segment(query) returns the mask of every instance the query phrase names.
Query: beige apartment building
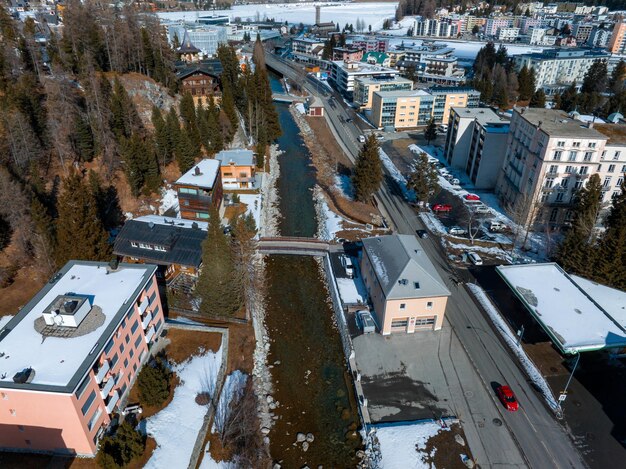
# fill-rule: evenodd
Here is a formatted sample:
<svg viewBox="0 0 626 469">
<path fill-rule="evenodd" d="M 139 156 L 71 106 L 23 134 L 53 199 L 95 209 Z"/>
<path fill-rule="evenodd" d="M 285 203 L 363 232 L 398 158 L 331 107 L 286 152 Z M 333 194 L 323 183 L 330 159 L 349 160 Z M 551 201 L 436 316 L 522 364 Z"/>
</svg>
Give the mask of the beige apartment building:
<svg viewBox="0 0 626 469">
<path fill-rule="evenodd" d="M 454 87 L 433 87 L 427 90 L 416 90 L 382 91 L 374 92 L 372 98 L 372 110 L 370 118 L 372 124 L 379 128 L 405 129 L 426 125 L 430 119 L 434 118 L 436 123 L 448 123 L 451 108 L 477 107 L 479 103 L 480 93 L 472 88 Z"/>
<path fill-rule="evenodd" d="M 420 330 L 438 330 L 442 327 L 447 301 L 450 293 L 416 237 L 411 235 L 387 235 L 364 239 L 360 268 L 362 277 L 370 298 L 374 311 L 373 315 L 382 334 L 387 335 L 394 333 L 413 333 Z"/>
<path fill-rule="evenodd" d="M 626 45 L 626 24 L 622 19 L 615 24 L 608 46 L 608 50 L 612 53 L 617 54 L 623 53 Z"/>
<path fill-rule="evenodd" d="M 369 110 L 372 106 L 372 97 L 375 92 L 386 91 L 413 90 L 413 81 L 396 75 L 392 77 L 359 77 L 355 79 L 354 85 L 353 102 L 362 110 Z"/>
<path fill-rule="evenodd" d="M 626 167 L 626 125 L 585 123 L 573 118 L 564 112 L 556 110 L 523 108 L 514 110 L 511 122 L 506 154 L 496 187 L 496 193 L 511 216 L 523 222 L 559 229 L 570 222 L 573 216 L 572 208 L 577 191 L 585 185 L 591 175 L 596 173 L 600 176 L 603 187 L 603 204 L 605 208 L 610 207 L 612 199 L 620 193 Z"/>
</svg>

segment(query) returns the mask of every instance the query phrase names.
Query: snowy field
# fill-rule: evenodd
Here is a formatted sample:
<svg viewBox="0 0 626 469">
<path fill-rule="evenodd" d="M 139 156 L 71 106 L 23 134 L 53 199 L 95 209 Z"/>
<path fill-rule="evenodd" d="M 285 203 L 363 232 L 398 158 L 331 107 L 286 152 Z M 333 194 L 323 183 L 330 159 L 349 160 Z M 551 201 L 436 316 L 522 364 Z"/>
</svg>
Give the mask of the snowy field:
<svg viewBox="0 0 626 469">
<path fill-rule="evenodd" d="M 440 424 L 433 422 L 427 422 L 408 425 L 382 426 L 376 428 L 376 434 L 378 438 L 380 446 L 380 451 L 382 455 L 381 467 L 385 469 L 412 469 L 431 468 L 431 464 L 425 461 L 429 455 L 424 452 L 428 440 L 442 431 L 449 431 L 448 427 L 442 428 Z"/>
<path fill-rule="evenodd" d="M 337 233 L 343 229 L 343 223 L 344 219 L 331 210 L 320 187 L 316 186 L 314 190 L 314 194 L 316 213 L 318 221 L 318 232 L 317 237 L 323 240 L 331 240 L 335 238 Z"/>
<path fill-rule="evenodd" d="M 321 22 L 328 22 L 333 21 L 343 27 L 346 23 L 355 25 L 357 19 L 363 20 L 367 29 L 371 25 L 373 30 L 382 29 L 384 19 L 394 17 L 397 3 L 390 2 L 378 3 L 374 2 L 365 4 L 361 3 L 325 2 L 313 3 L 303 2 L 301 3 L 277 4 L 261 4 L 237 5 L 228 10 L 181 12 L 168 12 L 158 13 L 159 17 L 172 20 L 182 19 L 193 22 L 199 16 L 222 15 L 228 15 L 231 19 L 240 18 L 244 21 L 248 20 L 255 21 L 257 17 L 262 20 L 266 18 L 282 22 L 286 21 L 292 24 L 315 24 L 315 5 L 321 5 Z"/>
<path fill-rule="evenodd" d="M 516 335 L 510 328 L 481 287 L 475 284 L 467 283 L 468 288 L 487 312 L 490 318 L 498 331 L 519 360 L 527 374 L 536 386 L 541 389 L 545 400 L 552 409 L 556 410 L 558 405 L 548 384 L 538 369 L 518 343 L 518 339 Z"/>
<path fill-rule="evenodd" d="M 207 352 L 202 355 L 196 356 L 181 364 L 174 366 L 173 370 L 178 376 L 180 383 L 175 390 L 173 399 L 167 407 L 147 420 L 146 433 L 156 439 L 157 446 L 145 467 L 156 469 L 186 467 L 191 455 L 198 433 L 203 425 L 207 407 L 196 404 L 195 399 L 198 394 L 206 391 L 212 386 L 208 383 L 215 383 L 222 361 L 222 348 L 215 352 Z"/>
<path fill-rule="evenodd" d="M 159 215 L 162 215 L 170 209 L 174 209 L 174 210 L 178 216 L 179 210 L 179 203 L 176 190 L 172 188 L 170 184 L 167 184 L 167 186 L 161 188 L 161 197 L 158 212 Z"/>
</svg>

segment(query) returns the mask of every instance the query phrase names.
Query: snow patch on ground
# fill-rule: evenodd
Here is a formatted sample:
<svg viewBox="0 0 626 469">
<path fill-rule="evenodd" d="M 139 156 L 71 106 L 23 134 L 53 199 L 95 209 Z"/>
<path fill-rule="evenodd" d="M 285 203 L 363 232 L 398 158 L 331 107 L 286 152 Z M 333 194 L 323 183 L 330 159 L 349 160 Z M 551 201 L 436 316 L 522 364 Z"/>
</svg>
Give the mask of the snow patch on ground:
<svg viewBox="0 0 626 469">
<path fill-rule="evenodd" d="M 257 230 L 261 231 L 261 222 L 262 200 L 262 194 L 238 194 L 240 201 L 246 205 L 247 209 L 246 213 L 250 213 L 253 217 L 257 226 Z"/>
<path fill-rule="evenodd" d="M 341 174 L 337 174 L 335 177 L 335 186 L 341 193 L 345 197 L 351 200 L 353 199 L 354 193 L 352 182 L 350 176 Z"/>
<path fill-rule="evenodd" d="M 379 467 L 386 469 L 411 469 L 432 468 L 431 464 L 426 462 L 426 458 L 432 456 L 425 452 L 426 444 L 428 440 L 443 431 L 449 431 L 449 427 L 442 427 L 439 423 L 433 422 L 427 422 L 407 425 L 392 425 L 375 427 L 375 436 L 378 440 L 380 450 L 381 458 Z"/>
<path fill-rule="evenodd" d="M 170 209 L 174 209 L 176 218 L 179 216 L 179 203 L 176 190 L 173 189 L 170 184 L 165 185 L 167 186 L 161 188 L 161 197 L 158 212 L 159 215 L 162 215 Z"/>
<path fill-rule="evenodd" d="M 386 153 L 379 147 L 379 156 L 383 164 L 391 176 L 397 183 L 403 194 L 406 200 L 411 201 L 415 201 L 415 193 L 407 188 L 407 180 L 398 169 Z"/>
<path fill-rule="evenodd" d="M 278 194 L 277 183 L 280 172 L 280 167 L 278 161 L 278 157 L 282 152 L 277 145 L 270 146 L 269 171 L 262 180 L 261 195 L 262 200 L 259 224 L 259 230 L 260 236 L 267 237 L 279 236 L 278 222 L 279 212 L 278 206 L 280 198 Z"/>
<path fill-rule="evenodd" d="M 157 446 L 145 467 L 157 469 L 186 466 L 191 457 L 196 438 L 204 422 L 204 417 L 207 411 L 207 407 L 196 404 L 195 399 L 198 394 L 204 392 L 211 386 L 207 383 L 215 383 L 222 361 L 222 348 L 215 352 L 208 351 L 201 355 L 193 356 L 190 360 L 174 366 L 173 370 L 178 376 L 180 383 L 175 389 L 173 399 L 167 407 L 147 420 L 146 432 L 156 440 Z"/>
<path fill-rule="evenodd" d="M 453 243 L 448 241 L 441 241 L 444 242 L 451 248 L 465 251 L 469 251 L 482 253 L 490 255 L 496 257 L 501 258 L 505 258 L 509 254 L 500 248 L 496 247 L 487 247 L 479 245 L 470 245 Z"/>
<path fill-rule="evenodd" d="M 494 324 L 508 345 L 520 361 L 524 369 L 535 385 L 542 391 L 544 398 L 550 407 L 554 410 L 558 409 L 558 404 L 548 384 L 538 369 L 523 349 L 521 345 L 518 345 L 518 339 L 515 333 L 511 330 L 506 322 L 481 287 L 475 284 L 468 284 L 467 287 L 473 294 L 486 311 Z"/>
<path fill-rule="evenodd" d="M 440 220 L 431 212 L 420 212 L 419 215 L 422 220 L 427 227 L 431 232 L 443 235 L 447 234 L 447 230 Z"/>
<path fill-rule="evenodd" d="M 306 110 L 303 103 L 296 103 L 295 105 L 295 109 L 302 114 L 306 114 Z"/>
<path fill-rule="evenodd" d="M 227 376 L 220 395 L 213 426 L 211 431 L 214 433 L 223 429 L 223 424 L 229 415 L 231 402 L 237 401 L 241 398 L 248 376 L 246 373 L 244 373 L 239 370 L 236 370 Z"/>
<path fill-rule="evenodd" d="M 315 206 L 318 222 L 318 232 L 317 237 L 323 240 L 331 240 L 335 238 L 337 233 L 343 229 L 343 223 L 344 219 L 332 211 L 329 207 L 322 189 L 316 185 L 314 191 Z"/>
</svg>

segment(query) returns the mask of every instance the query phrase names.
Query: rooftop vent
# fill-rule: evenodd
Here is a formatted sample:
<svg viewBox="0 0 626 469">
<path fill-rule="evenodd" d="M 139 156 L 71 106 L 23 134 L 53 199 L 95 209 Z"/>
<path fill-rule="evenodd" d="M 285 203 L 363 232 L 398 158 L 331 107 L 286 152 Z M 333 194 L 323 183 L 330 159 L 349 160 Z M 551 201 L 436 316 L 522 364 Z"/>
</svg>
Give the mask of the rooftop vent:
<svg viewBox="0 0 626 469">
<path fill-rule="evenodd" d="M 35 376 L 35 370 L 29 367 L 17 373 L 13 377 L 13 381 L 18 384 L 26 384 L 32 382 Z"/>
<path fill-rule="evenodd" d="M 47 326 L 52 326 L 76 328 L 83 320 L 87 316 L 91 309 L 91 303 L 88 296 L 83 295 L 67 294 L 57 296 L 47 308 L 42 313 L 43 319 Z"/>
<path fill-rule="evenodd" d="M 198 229 L 199 227 L 198 223 L 194 222 L 192 222 L 192 229 Z"/>
<path fill-rule="evenodd" d="M 408 284 L 408 280 L 406 279 L 401 279 L 397 282 L 401 285 L 406 286 Z"/>
<path fill-rule="evenodd" d="M 197 166 L 195 166 L 194 169 L 194 174 L 192 175 L 197 176 L 202 175 L 202 172 L 201 172 L 199 167 Z"/>
<path fill-rule="evenodd" d="M 419 282 L 414 282 L 414 288 L 416 289 L 420 289 L 420 285 Z"/>
</svg>

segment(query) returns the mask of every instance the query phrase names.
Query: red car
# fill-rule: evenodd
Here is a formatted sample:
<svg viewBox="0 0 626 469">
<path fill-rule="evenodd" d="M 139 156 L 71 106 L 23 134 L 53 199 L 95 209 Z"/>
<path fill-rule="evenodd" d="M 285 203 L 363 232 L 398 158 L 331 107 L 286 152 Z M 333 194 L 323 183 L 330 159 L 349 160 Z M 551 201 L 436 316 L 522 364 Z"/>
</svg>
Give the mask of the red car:
<svg viewBox="0 0 626 469">
<path fill-rule="evenodd" d="M 471 200 L 478 201 L 480 200 L 480 197 L 478 195 L 469 193 L 471 194 L 467 194 L 463 197 L 467 200 Z"/>
<path fill-rule="evenodd" d="M 496 394 L 507 410 L 514 412 L 519 409 L 519 404 L 513 392 L 509 386 L 505 385 L 500 385 L 496 390 Z"/>
<path fill-rule="evenodd" d="M 448 204 L 434 204 L 432 208 L 433 211 L 437 211 L 448 212 L 452 210 L 452 206 Z"/>
</svg>

